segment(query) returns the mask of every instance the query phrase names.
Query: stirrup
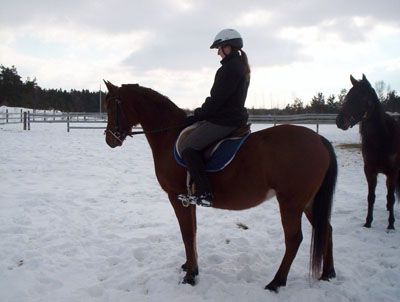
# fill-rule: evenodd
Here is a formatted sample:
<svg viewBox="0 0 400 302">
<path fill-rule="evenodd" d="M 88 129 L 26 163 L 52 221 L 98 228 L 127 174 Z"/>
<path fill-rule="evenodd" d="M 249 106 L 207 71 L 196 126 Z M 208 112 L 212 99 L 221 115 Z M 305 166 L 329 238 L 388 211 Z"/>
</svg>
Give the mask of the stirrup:
<svg viewBox="0 0 400 302">
<path fill-rule="evenodd" d="M 181 204 L 185 207 L 189 207 L 189 205 L 197 205 L 207 207 L 211 207 L 212 205 L 212 194 L 210 193 L 205 193 L 200 196 L 199 197 L 194 195 L 182 194 L 180 194 L 176 197 L 183 203 Z"/>
<path fill-rule="evenodd" d="M 189 205 L 196 205 L 197 203 L 197 197 L 193 195 L 184 194 L 180 194 L 176 197 L 182 202 L 182 206 L 185 207 L 189 207 Z"/>
</svg>

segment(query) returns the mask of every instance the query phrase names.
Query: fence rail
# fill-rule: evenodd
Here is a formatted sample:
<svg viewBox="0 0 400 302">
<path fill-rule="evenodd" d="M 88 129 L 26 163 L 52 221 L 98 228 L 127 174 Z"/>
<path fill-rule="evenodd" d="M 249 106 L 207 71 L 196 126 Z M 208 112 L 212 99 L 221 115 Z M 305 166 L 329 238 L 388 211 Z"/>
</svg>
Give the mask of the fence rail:
<svg viewBox="0 0 400 302">
<path fill-rule="evenodd" d="M 101 113 L 74 112 L 66 113 L 54 111 L 24 111 L 21 108 L 19 112 L 10 112 L 7 108 L 4 112 L 0 112 L 0 125 L 11 124 L 23 124 L 23 130 L 30 130 L 31 123 L 66 123 L 68 133 L 72 129 L 106 129 L 105 125 L 107 122 L 107 113 Z M 336 119 L 337 114 L 313 114 L 278 115 L 249 115 L 249 123 L 268 123 L 276 125 L 279 124 L 315 124 L 317 133 L 319 130 L 319 124 L 334 124 Z M 388 113 L 398 119 L 400 119 L 400 114 L 388 112 Z"/>
<path fill-rule="evenodd" d="M 72 129 L 106 129 L 105 125 L 107 122 L 107 117 L 106 113 L 93 113 L 77 112 L 65 113 L 53 111 L 45 111 L 41 112 L 31 111 L 24 111 L 21 108 L 20 112 L 9 113 L 8 111 L 0 113 L 0 125 L 23 123 L 23 130 L 30 130 L 31 124 L 34 123 L 66 123 L 68 132 Z M 249 115 L 249 122 L 254 123 L 268 123 L 276 125 L 279 124 L 315 124 L 317 132 L 318 132 L 320 124 L 335 124 L 336 114 L 297 114 L 295 115 Z"/>
</svg>

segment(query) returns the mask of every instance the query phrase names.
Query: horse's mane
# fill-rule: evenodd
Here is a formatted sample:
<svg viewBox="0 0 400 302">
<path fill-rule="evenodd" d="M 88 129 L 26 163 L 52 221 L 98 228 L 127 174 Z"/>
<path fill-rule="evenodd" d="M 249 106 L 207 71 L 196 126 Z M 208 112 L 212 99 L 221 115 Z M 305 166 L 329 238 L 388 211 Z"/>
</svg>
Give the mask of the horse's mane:
<svg viewBox="0 0 400 302">
<path fill-rule="evenodd" d="M 185 112 L 180 108 L 174 103 L 166 96 L 150 88 L 145 87 L 141 86 L 138 84 L 123 84 L 121 87 L 134 92 L 137 93 L 143 97 L 143 98 L 151 100 L 155 103 L 157 107 L 169 109 L 174 111 L 178 111 Z"/>
</svg>

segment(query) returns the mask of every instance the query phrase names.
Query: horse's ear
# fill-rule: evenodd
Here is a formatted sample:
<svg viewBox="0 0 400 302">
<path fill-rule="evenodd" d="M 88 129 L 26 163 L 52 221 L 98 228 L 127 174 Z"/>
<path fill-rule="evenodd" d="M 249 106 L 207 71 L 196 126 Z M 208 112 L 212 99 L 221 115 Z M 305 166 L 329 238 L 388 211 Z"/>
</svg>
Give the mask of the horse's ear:
<svg viewBox="0 0 400 302">
<path fill-rule="evenodd" d="M 359 83 L 351 74 L 350 76 L 350 80 L 353 86 L 355 86 Z"/>
<path fill-rule="evenodd" d="M 105 80 L 103 80 L 108 90 L 111 94 L 116 92 L 118 88 L 118 87 L 114 85 L 110 82 Z"/>
<path fill-rule="evenodd" d="M 363 73 L 362 78 L 362 80 L 368 82 L 368 81 L 365 75 Z"/>
</svg>

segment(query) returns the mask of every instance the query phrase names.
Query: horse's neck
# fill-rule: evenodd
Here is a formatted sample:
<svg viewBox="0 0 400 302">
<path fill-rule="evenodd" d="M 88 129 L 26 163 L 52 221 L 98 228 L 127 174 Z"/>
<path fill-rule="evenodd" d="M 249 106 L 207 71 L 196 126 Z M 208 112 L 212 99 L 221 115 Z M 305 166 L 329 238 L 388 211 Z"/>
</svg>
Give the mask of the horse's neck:
<svg viewBox="0 0 400 302">
<path fill-rule="evenodd" d="M 171 149 L 178 135 L 184 120 L 185 115 L 184 111 L 176 107 L 171 103 L 166 102 L 164 103 L 153 103 L 148 99 L 145 106 L 141 106 L 141 109 L 136 109 L 140 118 L 140 123 L 146 134 L 147 139 L 153 152 L 154 158 L 165 152 L 172 152 Z"/>
<path fill-rule="evenodd" d="M 360 129 L 361 136 L 364 143 L 370 143 L 375 144 L 382 140 L 386 139 L 388 132 L 387 134 L 388 129 L 387 129 L 385 113 L 382 106 L 378 101 L 375 105 L 374 109 L 366 119 L 361 122 Z"/>
</svg>

